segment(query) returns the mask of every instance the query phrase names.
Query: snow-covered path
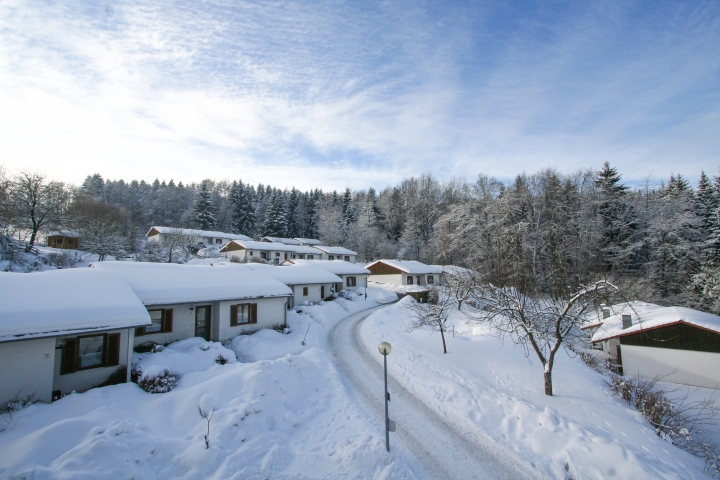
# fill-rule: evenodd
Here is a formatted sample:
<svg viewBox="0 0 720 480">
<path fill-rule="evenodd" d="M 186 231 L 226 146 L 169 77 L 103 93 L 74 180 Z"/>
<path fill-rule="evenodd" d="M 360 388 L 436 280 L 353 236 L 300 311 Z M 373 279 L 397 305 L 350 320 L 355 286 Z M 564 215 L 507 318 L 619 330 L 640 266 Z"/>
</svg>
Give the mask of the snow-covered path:
<svg viewBox="0 0 720 480">
<path fill-rule="evenodd" d="M 491 445 L 484 445 L 462 433 L 457 427 L 449 423 L 428 408 L 389 376 L 390 406 L 390 418 L 397 422 L 397 431 L 390 436 L 391 449 L 401 447 L 408 456 L 416 458 L 422 469 L 416 472 L 421 478 L 438 479 L 442 478 L 503 479 L 536 478 L 537 474 L 518 470 L 519 465 Z M 341 321 L 330 330 L 328 340 L 334 363 L 343 376 L 350 395 L 382 426 L 384 416 L 383 389 L 383 369 L 359 341 L 362 322 L 377 309 L 356 313 Z"/>
</svg>

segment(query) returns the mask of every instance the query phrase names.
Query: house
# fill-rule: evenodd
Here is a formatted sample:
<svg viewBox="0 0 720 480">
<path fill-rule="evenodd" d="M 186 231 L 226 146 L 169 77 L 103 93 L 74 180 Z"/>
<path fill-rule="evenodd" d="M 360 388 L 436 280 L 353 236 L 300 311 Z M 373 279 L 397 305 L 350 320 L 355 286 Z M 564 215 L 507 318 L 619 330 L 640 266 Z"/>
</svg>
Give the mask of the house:
<svg viewBox="0 0 720 480">
<path fill-rule="evenodd" d="M 342 278 L 324 269 L 315 267 L 316 261 L 312 261 L 307 264 L 289 268 L 255 263 L 245 264 L 231 264 L 227 267 L 253 272 L 251 275 L 258 274 L 267 275 L 289 287 L 294 295 L 288 305 L 288 309 L 306 302 L 318 302 L 330 296 L 334 291 L 335 286 L 343 282 Z"/>
<path fill-rule="evenodd" d="M 180 234 L 190 238 L 192 244 L 205 246 L 224 245 L 233 240 L 251 240 L 251 238 L 244 235 L 214 231 L 210 231 L 191 229 L 187 229 L 159 226 L 153 226 L 146 235 L 147 239 L 149 243 L 162 243 L 165 237 L 169 235 L 175 235 Z"/>
<path fill-rule="evenodd" d="M 50 247 L 62 249 L 78 249 L 80 235 L 78 233 L 68 230 L 60 230 L 53 232 L 47 234 L 47 246 Z"/>
<path fill-rule="evenodd" d="M 301 245 L 308 246 L 316 246 L 323 245 L 323 242 L 319 240 L 315 239 L 305 238 L 294 238 L 292 239 L 298 241 Z"/>
<path fill-rule="evenodd" d="M 343 260 L 352 263 L 356 263 L 357 252 L 347 249 L 343 247 L 337 247 L 317 245 L 313 247 L 320 252 L 320 260 Z"/>
<path fill-rule="evenodd" d="M 80 268 L 34 273 L 0 273 L 0 404 L 17 397 L 23 399 L 30 395 L 37 401 L 49 402 L 54 397 L 74 391 L 83 391 L 102 384 L 116 371 L 130 363 L 134 336 L 136 328 L 149 328 L 152 319 L 138 297 L 121 276 L 109 271 Z M 125 379 L 129 381 L 130 370 L 126 368 Z"/>
<path fill-rule="evenodd" d="M 278 263 L 292 257 L 293 253 L 298 254 L 296 249 L 305 247 L 286 245 L 281 243 L 257 241 L 233 240 L 220 249 L 219 254 L 225 258 L 229 259 L 233 257 L 240 261 L 245 262 L 256 260 L 262 260 L 274 263 Z"/>
<path fill-rule="evenodd" d="M 682 307 L 667 307 L 641 302 L 632 302 L 610 307 L 600 316 L 606 316 L 593 334 L 591 340 L 593 347 L 608 354 L 624 375 L 661 379 L 668 382 L 711 388 L 720 388 L 720 316 Z M 587 328 L 595 328 L 592 321 L 583 326 Z"/>
<path fill-rule="evenodd" d="M 303 260 L 320 260 L 321 254 L 315 248 L 308 246 L 301 245 L 299 246 L 285 245 L 292 250 L 289 256 L 288 260 L 300 259 Z"/>
<path fill-rule="evenodd" d="M 266 236 L 261 239 L 262 242 L 275 243 L 280 243 L 285 245 L 289 245 L 298 246 L 303 245 L 298 240 L 294 239 L 285 238 L 279 237 L 272 237 Z"/>
<path fill-rule="evenodd" d="M 298 259 L 282 261 L 281 266 L 310 265 L 326 270 L 331 273 L 336 275 L 342 279 L 342 283 L 336 284 L 334 288 L 336 292 L 343 290 L 355 290 L 361 287 L 366 287 L 366 280 L 370 274 L 369 270 L 359 265 L 341 260 L 332 260 L 334 261 L 323 260 L 311 261 Z"/>
<path fill-rule="evenodd" d="M 371 273 L 367 280 L 380 283 L 388 283 L 401 286 L 410 285 L 433 285 L 438 283 L 443 272 L 442 267 L 434 265 L 427 265 L 418 261 L 404 260 L 387 260 L 383 259 L 371 263 L 365 266 Z"/>
<path fill-rule="evenodd" d="M 152 324 L 136 329 L 135 344 L 161 344 L 192 337 L 199 337 L 213 341 L 225 341 L 242 333 L 286 324 L 286 305 L 293 293 L 287 286 L 268 276 L 250 271 L 241 272 L 229 265 L 188 265 L 130 262 L 97 262 L 92 264 L 93 268 L 114 272 L 123 278 L 138 297 L 149 313 Z"/>
</svg>

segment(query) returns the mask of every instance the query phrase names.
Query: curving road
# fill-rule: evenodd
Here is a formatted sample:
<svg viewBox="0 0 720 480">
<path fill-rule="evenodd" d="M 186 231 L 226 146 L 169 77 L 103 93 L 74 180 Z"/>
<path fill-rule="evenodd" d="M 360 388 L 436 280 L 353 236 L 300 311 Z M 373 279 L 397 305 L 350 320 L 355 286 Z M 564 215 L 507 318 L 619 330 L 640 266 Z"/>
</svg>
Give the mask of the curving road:
<svg viewBox="0 0 720 480">
<path fill-rule="evenodd" d="M 531 472 L 517 470 L 524 468 L 489 445 L 482 445 L 436 414 L 389 376 L 388 389 L 391 395 L 390 418 L 397 422 L 397 432 L 390 435 L 391 450 L 400 444 L 404 452 L 415 458 L 422 469 L 417 473 L 422 477 L 430 479 L 511 479 L 534 478 Z M 362 322 L 381 306 L 373 309 L 357 313 L 341 321 L 330 330 L 328 339 L 334 362 L 340 372 L 351 395 L 382 425 L 384 417 L 383 388 L 383 368 L 371 355 L 359 339 Z"/>
</svg>

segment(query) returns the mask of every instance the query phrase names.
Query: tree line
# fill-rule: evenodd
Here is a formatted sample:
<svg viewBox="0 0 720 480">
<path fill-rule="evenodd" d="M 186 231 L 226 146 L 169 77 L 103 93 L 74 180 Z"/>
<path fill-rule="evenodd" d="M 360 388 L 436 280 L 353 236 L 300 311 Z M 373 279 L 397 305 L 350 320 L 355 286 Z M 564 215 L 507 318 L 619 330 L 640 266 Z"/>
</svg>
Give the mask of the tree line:
<svg viewBox="0 0 720 480">
<path fill-rule="evenodd" d="M 605 163 L 600 169 L 564 174 L 550 168 L 533 174 L 521 174 L 508 184 L 482 174 L 472 181 L 459 178 L 441 181 L 429 174 L 404 179 L 397 185 L 381 189 L 335 191 L 286 189 L 226 180 L 205 180 L 187 185 L 180 182 L 106 180 L 99 174 L 89 175 L 79 187 L 52 181 L 39 173 L 0 174 L 0 222 L 5 235 L 35 243 L 39 233 L 62 227 L 79 230 L 86 249 L 108 255 L 142 250 L 142 237 L 152 225 L 215 230 L 243 234 L 258 239 L 264 236 L 313 238 L 355 250 L 364 262 L 379 258 L 415 259 L 427 263 L 453 264 L 474 269 L 495 285 L 518 287 L 522 292 L 547 294 L 559 298 L 600 277 L 609 278 L 622 289 L 645 301 L 684 305 L 720 313 L 720 179 L 702 172 L 695 188 L 682 175 L 671 175 L 667 181 L 629 189 L 616 169 Z"/>
</svg>

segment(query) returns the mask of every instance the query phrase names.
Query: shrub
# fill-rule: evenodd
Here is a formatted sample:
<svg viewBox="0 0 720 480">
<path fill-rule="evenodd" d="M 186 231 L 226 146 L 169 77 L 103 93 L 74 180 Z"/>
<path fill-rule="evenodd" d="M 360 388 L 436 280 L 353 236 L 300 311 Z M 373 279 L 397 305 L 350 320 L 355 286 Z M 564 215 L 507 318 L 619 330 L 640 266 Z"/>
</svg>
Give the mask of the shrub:
<svg viewBox="0 0 720 480">
<path fill-rule="evenodd" d="M 51 253 L 47 255 L 47 260 L 50 265 L 55 266 L 59 269 L 68 268 L 75 268 L 77 264 L 80 259 L 79 255 L 75 252 L 63 252 L 61 253 Z"/>
<path fill-rule="evenodd" d="M 179 372 L 176 372 L 165 369 L 161 373 L 154 375 L 142 376 L 138 383 L 139 387 L 149 393 L 167 393 L 177 386 L 182 376 Z"/>
<path fill-rule="evenodd" d="M 216 358 L 215 361 L 217 364 L 224 365 L 228 363 L 229 361 L 228 359 L 223 356 L 224 355 L 219 354 Z"/>
<path fill-rule="evenodd" d="M 285 325 L 281 324 L 273 324 L 272 329 L 280 333 L 287 334 L 291 333 L 291 332 L 290 328 Z"/>
<path fill-rule="evenodd" d="M 35 394 L 30 394 L 25 397 L 21 399 L 18 395 L 12 399 L 0 404 L 0 414 L 4 414 L 11 413 L 18 411 L 27 406 L 35 402 Z"/>
</svg>

